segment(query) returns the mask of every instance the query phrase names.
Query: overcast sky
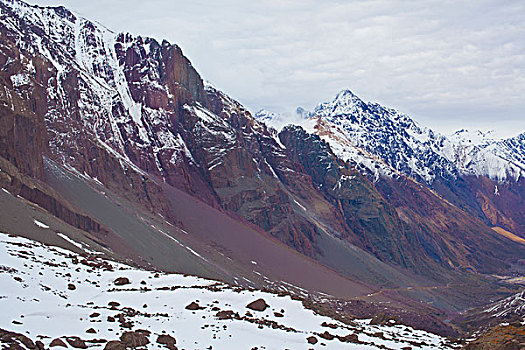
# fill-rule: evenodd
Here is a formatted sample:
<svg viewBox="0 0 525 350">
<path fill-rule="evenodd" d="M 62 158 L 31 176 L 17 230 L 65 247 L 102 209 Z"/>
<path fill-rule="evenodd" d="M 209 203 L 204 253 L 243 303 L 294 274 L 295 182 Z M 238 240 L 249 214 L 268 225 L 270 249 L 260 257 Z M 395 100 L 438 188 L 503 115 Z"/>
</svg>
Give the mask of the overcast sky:
<svg viewBox="0 0 525 350">
<path fill-rule="evenodd" d="M 449 132 L 464 127 L 471 129 L 495 129 L 500 136 L 509 136 L 525 131 L 525 1 L 483 0 L 463 1 L 401 1 L 263 0 L 256 1 L 222 0 L 207 1 L 151 0 L 29 0 L 40 5 L 63 4 L 89 19 L 96 20 L 113 30 L 165 39 L 180 46 L 203 77 L 254 111 L 261 108 L 288 114 L 299 106 L 309 110 L 320 102 L 331 100 L 342 88 L 348 88 L 364 100 L 378 102 L 406 113 L 421 123 L 442 132 Z"/>
</svg>

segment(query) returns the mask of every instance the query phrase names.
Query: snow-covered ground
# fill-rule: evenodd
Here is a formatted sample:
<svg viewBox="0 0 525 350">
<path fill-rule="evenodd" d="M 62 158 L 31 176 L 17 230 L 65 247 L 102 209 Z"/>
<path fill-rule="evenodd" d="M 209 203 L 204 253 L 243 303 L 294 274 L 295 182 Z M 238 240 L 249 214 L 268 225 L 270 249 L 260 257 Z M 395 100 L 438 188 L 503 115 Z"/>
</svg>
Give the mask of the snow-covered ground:
<svg viewBox="0 0 525 350">
<path fill-rule="evenodd" d="M 0 328 L 25 335 L 35 341 L 40 340 L 48 347 L 55 337 L 66 341 L 66 337 L 77 336 L 84 340 L 90 349 L 103 349 L 108 340 L 117 340 L 125 332 L 142 329 L 150 332 L 148 349 L 162 348 L 156 341 L 159 335 L 166 334 L 176 339 L 176 346 L 181 349 L 375 349 L 382 345 L 389 349 L 401 349 L 406 347 L 426 349 L 450 349 L 444 338 L 405 326 L 392 323 L 387 326 L 368 325 L 370 320 L 356 320 L 348 325 L 305 309 L 300 301 L 284 296 L 258 291 L 244 290 L 211 280 L 176 274 L 166 274 L 142 270 L 89 255 L 81 256 L 63 249 L 46 245 L 23 238 L 0 233 Z M 248 304 L 262 298 L 268 306 L 263 312 L 247 308 Z M 185 307 L 193 303 L 193 310 Z M 105 339 L 98 342 L 89 342 L 97 339 Z M 120 280 L 124 284 L 114 283 Z"/>
</svg>

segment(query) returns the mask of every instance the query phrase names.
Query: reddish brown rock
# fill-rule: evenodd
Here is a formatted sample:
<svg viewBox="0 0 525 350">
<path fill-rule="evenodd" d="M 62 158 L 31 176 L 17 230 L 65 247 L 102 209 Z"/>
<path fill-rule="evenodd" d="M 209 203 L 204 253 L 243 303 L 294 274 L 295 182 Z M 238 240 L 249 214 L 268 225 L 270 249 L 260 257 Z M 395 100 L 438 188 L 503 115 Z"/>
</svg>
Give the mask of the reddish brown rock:
<svg viewBox="0 0 525 350">
<path fill-rule="evenodd" d="M 266 310 L 269 306 L 265 301 L 264 299 L 258 299 L 248 304 L 246 307 L 252 310 L 257 311 L 262 311 Z"/>
<path fill-rule="evenodd" d="M 61 339 L 60 338 L 57 338 L 53 339 L 49 346 L 50 347 L 67 347 L 66 343 Z"/>
<path fill-rule="evenodd" d="M 83 340 L 77 336 L 72 336 L 74 337 L 66 337 L 66 340 L 68 344 L 75 348 L 86 349 L 87 349 L 87 346 L 84 340 Z"/>
<path fill-rule="evenodd" d="M 310 344 L 316 344 L 318 341 L 316 337 L 314 336 L 310 336 L 307 338 L 307 342 Z"/>
<path fill-rule="evenodd" d="M 177 350 L 177 347 L 175 346 L 176 342 L 176 339 L 173 337 L 169 335 L 166 335 L 162 334 L 164 335 L 159 335 L 156 341 L 158 344 L 162 344 L 166 346 L 168 349 L 173 350 Z"/>
<path fill-rule="evenodd" d="M 123 342 L 114 340 L 112 341 L 107 342 L 104 348 L 104 350 L 126 350 L 126 346 Z"/>
<path fill-rule="evenodd" d="M 146 330 L 134 330 L 136 331 L 132 331 L 124 332 L 120 337 L 120 339 L 126 346 L 131 347 L 137 347 L 144 346 L 150 343 L 148 337 L 152 333 Z"/>
<path fill-rule="evenodd" d="M 192 302 L 186 306 L 185 309 L 190 310 L 201 310 L 206 308 L 200 306 L 199 304 L 195 302 Z"/>
<path fill-rule="evenodd" d="M 130 278 L 124 277 L 119 277 L 115 279 L 114 284 L 118 286 L 126 285 L 131 283 L 129 279 Z"/>
</svg>

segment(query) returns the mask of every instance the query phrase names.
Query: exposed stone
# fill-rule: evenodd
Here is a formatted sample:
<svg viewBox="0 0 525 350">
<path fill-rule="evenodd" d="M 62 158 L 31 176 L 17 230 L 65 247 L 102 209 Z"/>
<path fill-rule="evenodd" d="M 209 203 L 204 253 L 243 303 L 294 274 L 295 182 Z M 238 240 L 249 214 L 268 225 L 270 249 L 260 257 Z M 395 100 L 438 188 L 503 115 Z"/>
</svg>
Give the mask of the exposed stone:
<svg viewBox="0 0 525 350">
<path fill-rule="evenodd" d="M 258 299 L 248 304 L 246 307 L 255 311 L 262 311 L 266 310 L 269 306 L 265 301 L 264 299 Z"/>
<path fill-rule="evenodd" d="M 108 342 L 107 342 L 104 348 L 104 350 L 126 350 L 126 344 L 120 341 L 113 340 Z"/>
<path fill-rule="evenodd" d="M 134 330 L 136 331 L 132 331 L 124 332 L 120 337 L 120 339 L 126 346 L 131 347 L 135 347 L 144 346 L 150 343 L 148 337 L 152 333 L 146 330 Z"/>
<path fill-rule="evenodd" d="M 173 350 L 177 350 L 177 347 L 175 346 L 176 342 L 176 339 L 173 337 L 172 336 L 163 334 L 164 335 L 159 335 L 156 341 L 158 344 L 162 344 L 166 346 L 168 349 Z"/>
<path fill-rule="evenodd" d="M 200 306 L 199 304 L 195 302 L 191 302 L 190 304 L 185 307 L 185 309 L 192 310 L 201 310 L 206 308 Z"/>
<path fill-rule="evenodd" d="M 75 348 L 86 349 L 87 347 L 87 346 L 84 340 L 83 340 L 77 336 L 73 336 L 71 337 L 66 337 L 66 341 L 73 347 Z"/>
<path fill-rule="evenodd" d="M 67 347 L 66 343 L 61 339 L 60 338 L 56 338 L 52 340 L 49 346 L 50 347 Z"/>
<path fill-rule="evenodd" d="M 307 338 L 307 342 L 310 344 L 316 344 L 318 341 L 316 337 L 314 336 L 310 336 Z"/>
<path fill-rule="evenodd" d="M 115 279 L 114 284 L 118 286 L 126 285 L 131 283 L 129 279 L 130 278 L 124 277 L 119 277 Z"/>
</svg>

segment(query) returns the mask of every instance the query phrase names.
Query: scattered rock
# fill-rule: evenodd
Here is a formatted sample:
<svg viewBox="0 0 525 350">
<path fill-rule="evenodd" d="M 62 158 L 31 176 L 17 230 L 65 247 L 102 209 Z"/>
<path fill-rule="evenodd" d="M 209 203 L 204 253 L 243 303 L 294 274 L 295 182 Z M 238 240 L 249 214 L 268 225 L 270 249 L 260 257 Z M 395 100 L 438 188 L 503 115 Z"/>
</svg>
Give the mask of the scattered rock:
<svg viewBox="0 0 525 350">
<path fill-rule="evenodd" d="M 120 306 L 120 303 L 119 303 L 115 301 L 111 301 L 107 304 L 111 307 L 116 307 Z"/>
<path fill-rule="evenodd" d="M 231 310 L 222 310 L 224 311 L 220 311 L 215 315 L 220 319 L 218 320 L 228 319 L 232 319 L 235 317 L 239 317 L 239 315 L 233 311 Z"/>
<path fill-rule="evenodd" d="M 36 347 L 31 339 L 24 335 L 2 329 L 0 329 L 0 343 L 3 347 L 1 348 L 12 349 L 35 349 Z M 21 342 L 26 348 L 21 347 L 20 344 Z"/>
<path fill-rule="evenodd" d="M 383 313 L 381 313 L 376 315 L 371 319 L 371 320 L 369 324 L 372 325 L 385 325 L 389 324 L 389 320 L 398 321 L 396 316 L 390 316 Z"/>
<path fill-rule="evenodd" d="M 318 341 L 316 337 L 315 336 L 311 336 L 307 338 L 307 342 L 310 344 L 316 344 Z"/>
<path fill-rule="evenodd" d="M 67 346 L 65 342 L 59 338 L 54 338 L 56 339 L 53 339 L 49 346 L 50 347 L 63 347 L 67 348 Z"/>
<path fill-rule="evenodd" d="M 278 312 L 274 312 L 274 316 L 276 317 L 280 317 L 281 318 L 285 316 L 281 313 L 279 312 Z"/>
<path fill-rule="evenodd" d="M 190 304 L 185 307 L 185 309 L 190 310 L 201 310 L 206 308 L 200 306 L 199 304 L 195 302 L 191 302 Z"/>
<path fill-rule="evenodd" d="M 162 334 L 164 335 L 159 335 L 156 341 L 158 344 L 162 344 L 166 346 L 168 349 L 173 350 L 177 350 L 177 347 L 175 346 L 176 342 L 176 339 L 169 335 L 166 335 Z"/>
<path fill-rule="evenodd" d="M 107 342 L 104 348 L 104 350 L 126 350 L 126 346 L 123 342 L 114 340 L 112 341 Z"/>
<path fill-rule="evenodd" d="M 97 331 L 93 328 L 88 328 L 90 329 L 86 330 L 86 334 L 87 333 L 95 334 L 96 332 Z"/>
<path fill-rule="evenodd" d="M 359 339 L 357 334 L 349 334 L 343 337 L 341 336 L 338 336 L 338 338 L 341 342 L 354 343 L 360 343 Z"/>
<path fill-rule="evenodd" d="M 131 283 L 129 279 L 130 278 L 124 277 L 117 277 L 119 278 L 115 279 L 114 284 L 118 286 L 130 284 Z"/>
<path fill-rule="evenodd" d="M 96 312 L 93 313 L 89 316 L 92 318 L 100 316 L 100 313 Z"/>
<path fill-rule="evenodd" d="M 70 283 L 68 285 L 68 290 L 76 290 L 76 286 L 74 284 Z"/>
<path fill-rule="evenodd" d="M 111 316 L 107 316 L 107 321 L 110 322 L 115 322 L 115 318 Z"/>
<path fill-rule="evenodd" d="M 72 336 L 74 337 L 66 337 L 66 341 L 74 348 L 87 349 L 87 346 L 85 342 L 80 338 L 76 336 Z"/>
<path fill-rule="evenodd" d="M 338 327 L 338 325 L 333 323 L 330 323 L 324 322 L 320 325 L 323 327 L 327 327 L 333 329 L 339 328 Z"/>
<path fill-rule="evenodd" d="M 328 340 L 332 340 L 336 337 L 327 331 L 326 331 L 323 333 L 317 334 L 322 338 Z"/>
<path fill-rule="evenodd" d="M 126 346 L 134 348 L 135 347 L 144 346 L 150 343 L 149 339 L 148 338 L 151 333 L 149 331 L 145 330 L 135 330 L 137 331 L 132 331 L 124 332 L 120 337 L 120 339 Z"/>
<path fill-rule="evenodd" d="M 263 311 L 270 306 L 264 301 L 266 300 L 262 299 L 257 299 L 246 306 L 246 307 L 255 311 Z"/>
</svg>

